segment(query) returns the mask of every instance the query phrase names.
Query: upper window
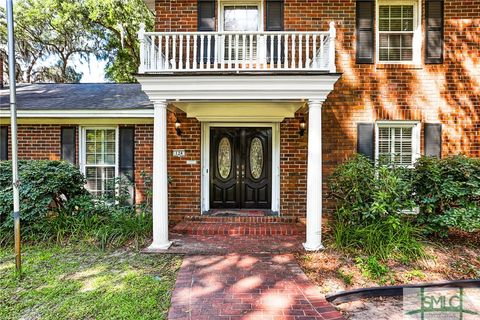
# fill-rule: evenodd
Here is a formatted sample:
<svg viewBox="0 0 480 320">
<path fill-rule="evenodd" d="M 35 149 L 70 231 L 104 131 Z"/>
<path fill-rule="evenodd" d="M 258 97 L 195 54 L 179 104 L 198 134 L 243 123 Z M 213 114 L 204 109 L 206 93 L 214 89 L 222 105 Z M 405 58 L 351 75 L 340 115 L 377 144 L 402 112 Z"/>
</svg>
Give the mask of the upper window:
<svg viewBox="0 0 480 320">
<path fill-rule="evenodd" d="M 403 166 L 412 166 L 417 159 L 420 153 L 419 146 L 420 146 L 419 123 L 417 122 L 406 122 L 386 121 L 377 123 L 376 138 L 376 160 L 382 162 Z"/>
<path fill-rule="evenodd" d="M 87 188 L 95 197 L 106 196 L 110 197 L 114 195 L 115 189 L 115 180 L 117 169 L 117 137 L 116 128 L 86 128 L 84 131 L 84 142 L 83 147 L 84 171 L 87 182 Z"/>
<path fill-rule="evenodd" d="M 223 31 L 258 31 L 259 25 L 259 10 L 258 6 L 229 6 L 225 5 L 224 8 L 224 20 Z"/>
<path fill-rule="evenodd" d="M 420 49 L 418 45 L 419 38 L 417 30 L 418 26 L 417 1 L 386 1 L 382 0 L 378 2 L 377 13 L 377 55 L 379 62 L 395 63 L 396 62 L 418 62 L 420 54 Z"/>
</svg>

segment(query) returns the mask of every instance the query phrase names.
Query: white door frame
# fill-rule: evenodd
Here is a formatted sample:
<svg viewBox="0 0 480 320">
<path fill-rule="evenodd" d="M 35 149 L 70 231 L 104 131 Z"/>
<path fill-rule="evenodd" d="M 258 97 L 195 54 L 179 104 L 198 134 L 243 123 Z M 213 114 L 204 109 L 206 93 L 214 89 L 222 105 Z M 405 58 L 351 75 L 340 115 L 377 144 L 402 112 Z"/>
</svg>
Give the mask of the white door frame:
<svg viewBox="0 0 480 320">
<path fill-rule="evenodd" d="M 205 212 L 209 211 L 210 197 L 209 191 L 210 187 L 210 174 L 209 170 L 210 166 L 210 128 L 215 127 L 263 127 L 272 129 L 272 173 L 272 193 L 271 210 L 279 214 L 280 215 L 280 122 L 266 123 L 255 123 L 233 122 L 218 123 L 202 122 L 201 125 L 201 207 L 201 215 Z"/>
</svg>

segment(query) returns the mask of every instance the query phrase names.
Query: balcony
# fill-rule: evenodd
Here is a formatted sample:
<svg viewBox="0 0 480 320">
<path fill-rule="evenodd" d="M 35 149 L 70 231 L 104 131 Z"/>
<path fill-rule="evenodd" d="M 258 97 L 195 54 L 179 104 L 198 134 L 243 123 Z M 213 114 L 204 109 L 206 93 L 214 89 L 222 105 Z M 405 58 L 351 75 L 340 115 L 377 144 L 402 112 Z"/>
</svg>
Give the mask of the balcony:
<svg viewBox="0 0 480 320">
<path fill-rule="evenodd" d="M 313 72 L 336 73 L 335 60 L 335 44 L 336 30 L 332 21 L 329 31 L 321 32 L 182 32 L 145 32 L 145 26 L 141 26 L 138 34 L 140 43 L 140 59 L 139 74 L 207 73 L 278 72 Z"/>
</svg>

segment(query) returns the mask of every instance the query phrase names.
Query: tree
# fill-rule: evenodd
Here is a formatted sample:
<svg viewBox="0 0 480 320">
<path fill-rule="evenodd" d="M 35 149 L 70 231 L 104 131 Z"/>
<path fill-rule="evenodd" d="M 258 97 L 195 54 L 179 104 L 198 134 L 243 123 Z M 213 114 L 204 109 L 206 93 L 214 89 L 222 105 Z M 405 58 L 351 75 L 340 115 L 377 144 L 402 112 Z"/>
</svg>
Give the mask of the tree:
<svg viewBox="0 0 480 320">
<path fill-rule="evenodd" d="M 139 44 L 137 36 L 140 23 L 145 23 L 148 31 L 153 29 L 154 22 L 153 15 L 146 6 L 143 0 L 84 0 L 84 7 L 83 12 L 87 21 L 96 26 L 92 31 L 97 32 L 96 37 L 101 38 L 104 46 L 100 56 L 108 62 L 105 70 L 107 79 L 117 82 L 137 82 L 133 75 L 137 70 L 140 62 L 139 57 Z"/>
<path fill-rule="evenodd" d="M 107 79 L 117 82 L 132 82 L 136 81 L 132 74 L 136 72 L 139 64 L 139 47 L 137 33 L 140 23 L 145 22 L 148 28 L 153 28 L 153 16 L 142 0 L 17 0 L 14 5 L 15 19 L 17 71 L 17 82 L 76 82 L 80 81 L 82 74 L 77 71 L 72 61 L 88 62 L 90 57 L 94 56 L 98 59 L 106 60 L 107 64 L 105 72 Z M 0 51 L 6 56 L 6 27 L 5 10 L 0 7 Z"/>
</svg>

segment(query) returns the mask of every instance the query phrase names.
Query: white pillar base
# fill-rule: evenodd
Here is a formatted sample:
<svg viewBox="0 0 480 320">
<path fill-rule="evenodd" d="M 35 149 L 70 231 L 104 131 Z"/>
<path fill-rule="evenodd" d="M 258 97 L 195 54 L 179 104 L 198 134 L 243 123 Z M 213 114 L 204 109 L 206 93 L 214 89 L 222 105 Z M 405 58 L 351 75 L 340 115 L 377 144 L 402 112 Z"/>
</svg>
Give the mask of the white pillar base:
<svg viewBox="0 0 480 320">
<path fill-rule="evenodd" d="M 323 245 L 321 244 L 315 244 L 303 243 L 303 246 L 306 251 L 317 251 L 325 249 Z"/>
<path fill-rule="evenodd" d="M 146 249 L 149 251 L 163 250 L 167 250 L 172 244 L 173 242 L 171 241 L 169 241 L 163 244 L 159 244 L 153 243 Z"/>
</svg>

